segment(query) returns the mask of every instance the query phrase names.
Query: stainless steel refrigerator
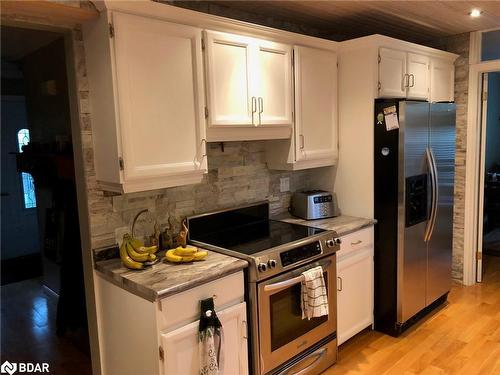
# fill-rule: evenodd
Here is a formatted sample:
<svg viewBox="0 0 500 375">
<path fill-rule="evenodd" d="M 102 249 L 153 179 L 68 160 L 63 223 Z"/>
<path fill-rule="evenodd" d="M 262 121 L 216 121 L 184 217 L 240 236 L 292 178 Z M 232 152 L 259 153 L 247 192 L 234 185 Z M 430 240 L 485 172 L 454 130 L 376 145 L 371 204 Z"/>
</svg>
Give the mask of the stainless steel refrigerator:
<svg viewBox="0 0 500 375">
<path fill-rule="evenodd" d="M 375 228 L 375 329 L 397 336 L 414 322 L 438 305 L 446 301 L 451 281 L 453 204 L 455 144 L 455 103 L 433 103 L 398 100 L 376 100 L 375 106 L 374 130 L 375 134 L 374 157 L 374 214 L 378 222 Z"/>
</svg>

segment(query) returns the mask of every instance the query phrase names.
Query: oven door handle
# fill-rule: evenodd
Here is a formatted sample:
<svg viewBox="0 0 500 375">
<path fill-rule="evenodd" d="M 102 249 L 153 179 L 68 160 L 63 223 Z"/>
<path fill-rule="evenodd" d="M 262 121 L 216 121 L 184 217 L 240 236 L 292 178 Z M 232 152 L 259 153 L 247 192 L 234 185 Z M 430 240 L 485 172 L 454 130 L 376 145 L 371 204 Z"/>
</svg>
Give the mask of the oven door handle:
<svg viewBox="0 0 500 375">
<path fill-rule="evenodd" d="M 302 274 L 300 275 L 287 280 L 278 282 L 264 286 L 264 290 L 265 292 L 269 292 L 284 289 L 300 282 L 304 281 L 304 276 Z M 331 264 L 331 260 L 328 260 L 328 261 L 321 263 L 322 268 L 325 273 L 324 268 L 329 266 Z"/>
<path fill-rule="evenodd" d="M 313 362 L 298 372 L 294 372 L 293 375 L 304 375 L 306 374 L 320 363 L 321 360 L 327 352 L 327 348 L 323 347 L 311 353 L 301 360 L 302 361 L 308 358 L 315 357 L 317 357 Z M 293 369 L 294 368 L 292 368 L 279 373 L 278 375 L 293 374 L 289 371 Z"/>
<path fill-rule="evenodd" d="M 286 288 L 295 284 L 302 281 L 305 277 L 302 275 L 290 279 L 264 286 L 264 291 L 268 292 L 273 291 L 274 291 Z"/>
</svg>

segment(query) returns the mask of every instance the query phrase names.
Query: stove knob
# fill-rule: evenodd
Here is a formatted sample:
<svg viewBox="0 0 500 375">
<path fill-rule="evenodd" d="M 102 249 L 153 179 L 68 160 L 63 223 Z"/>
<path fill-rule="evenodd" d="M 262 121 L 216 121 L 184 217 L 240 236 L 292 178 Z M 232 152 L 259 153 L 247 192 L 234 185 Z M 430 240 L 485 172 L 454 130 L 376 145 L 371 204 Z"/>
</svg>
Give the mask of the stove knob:
<svg viewBox="0 0 500 375">
<path fill-rule="evenodd" d="M 335 243 L 340 245 L 342 241 L 341 242 L 341 238 L 335 238 Z"/>
<path fill-rule="evenodd" d="M 258 268 L 259 272 L 265 272 L 267 269 L 267 265 L 264 263 L 260 263 L 259 265 L 258 263 Z"/>
<path fill-rule="evenodd" d="M 329 239 L 331 240 L 327 240 L 326 243 L 327 247 L 330 248 L 335 246 L 335 240 L 333 239 Z"/>
<path fill-rule="evenodd" d="M 276 260 L 272 259 L 271 258 L 268 262 L 268 264 L 269 268 L 273 269 L 275 268 L 277 264 Z"/>
</svg>

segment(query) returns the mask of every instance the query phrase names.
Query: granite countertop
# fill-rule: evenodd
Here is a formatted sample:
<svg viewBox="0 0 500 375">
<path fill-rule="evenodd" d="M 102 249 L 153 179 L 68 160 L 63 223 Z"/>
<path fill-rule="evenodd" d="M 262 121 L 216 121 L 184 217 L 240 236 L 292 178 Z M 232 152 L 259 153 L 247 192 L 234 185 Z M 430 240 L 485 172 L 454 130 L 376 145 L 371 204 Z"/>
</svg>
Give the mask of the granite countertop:
<svg viewBox="0 0 500 375">
<path fill-rule="evenodd" d="M 272 219 L 281 221 L 324 229 L 336 231 L 339 236 L 345 235 L 375 224 L 377 220 L 342 215 L 337 217 L 331 218 L 312 220 L 307 220 L 292 216 L 289 212 L 272 217 Z"/>
<path fill-rule="evenodd" d="M 117 258 L 105 260 L 97 260 L 95 263 L 95 268 L 104 278 L 118 286 L 134 294 L 144 298 L 150 301 L 155 301 L 160 299 L 195 287 L 241 270 L 248 266 L 247 261 L 210 251 L 205 260 L 196 262 L 175 264 L 162 261 L 154 265 L 143 270 L 130 270 L 122 265 L 121 259 Z"/>
</svg>

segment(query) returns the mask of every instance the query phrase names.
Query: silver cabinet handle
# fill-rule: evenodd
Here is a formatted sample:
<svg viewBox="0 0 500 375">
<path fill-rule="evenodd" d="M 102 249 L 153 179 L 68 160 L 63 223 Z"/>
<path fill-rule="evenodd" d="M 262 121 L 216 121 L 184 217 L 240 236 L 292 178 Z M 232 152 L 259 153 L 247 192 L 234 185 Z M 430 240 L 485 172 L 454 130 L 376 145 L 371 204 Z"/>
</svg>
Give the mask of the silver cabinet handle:
<svg viewBox="0 0 500 375">
<path fill-rule="evenodd" d="M 201 145 L 203 153 L 202 156 L 201 160 L 203 160 L 203 158 L 207 156 L 206 145 L 207 147 L 207 142 L 205 138 L 204 137 L 201 141 Z"/>
<path fill-rule="evenodd" d="M 414 87 L 415 85 L 415 76 L 412 74 L 409 75 L 409 76 L 411 79 L 411 83 L 409 87 Z"/>
<path fill-rule="evenodd" d="M 263 107 L 263 98 L 261 97 L 258 98 L 259 108 L 259 124 L 261 124 L 262 116 L 261 116 L 263 112 L 264 108 Z"/>
<path fill-rule="evenodd" d="M 243 338 L 244 339 L 248 339 L 247 332 L 248 328 L 246 320 L 243 320 L 242 323 L 244 325 Z"/>
<path fill-rule="evenodd" d="M 254 120 L 254 116 L 257 111 L 257 98 L 254 96 L 253 95 L 251 99 L 252 115 L 252 124 L 256 125 Z"/>
<path fill-rule="evenodd" d="M 305 144 L 304 139 L 304 135 L 300 134 L 299 139 L 300 137 L 300 149 L 303 150 L 305 146 L 303 145 Z"/>
<path fill-rule="evenodd" d="M 201 166 L 201 162 L 202 163 L 204 158 L 207 157 L 206 146 L 206 139 L 204 138 L 202 139 L 201 140 L 201 152 L 203 152 L 203 153 L 200 158 L 196 159 L 196 157 L 194 161 L 198 166 Z"/>
<path fill-rule="evenodd" d="M 343 289 L 343 281 L 341 277 L 337 277 L 338 281 L 338 285 L 340 286 L 337 287 L 337 291 L 342 291 Z"/>
<path fill-rule="evenodd" d="M 359 241 L 351 242 L 351 246 L 355 246 L 361 244 L 362 242 L 362 240 L 357 240 Z"/>
<path fill-rule="evenodd" d="M 409 74 L 404 74 L 403 82 L 403 86 L 404 88 L 409 87 Z"/>
</svg>

